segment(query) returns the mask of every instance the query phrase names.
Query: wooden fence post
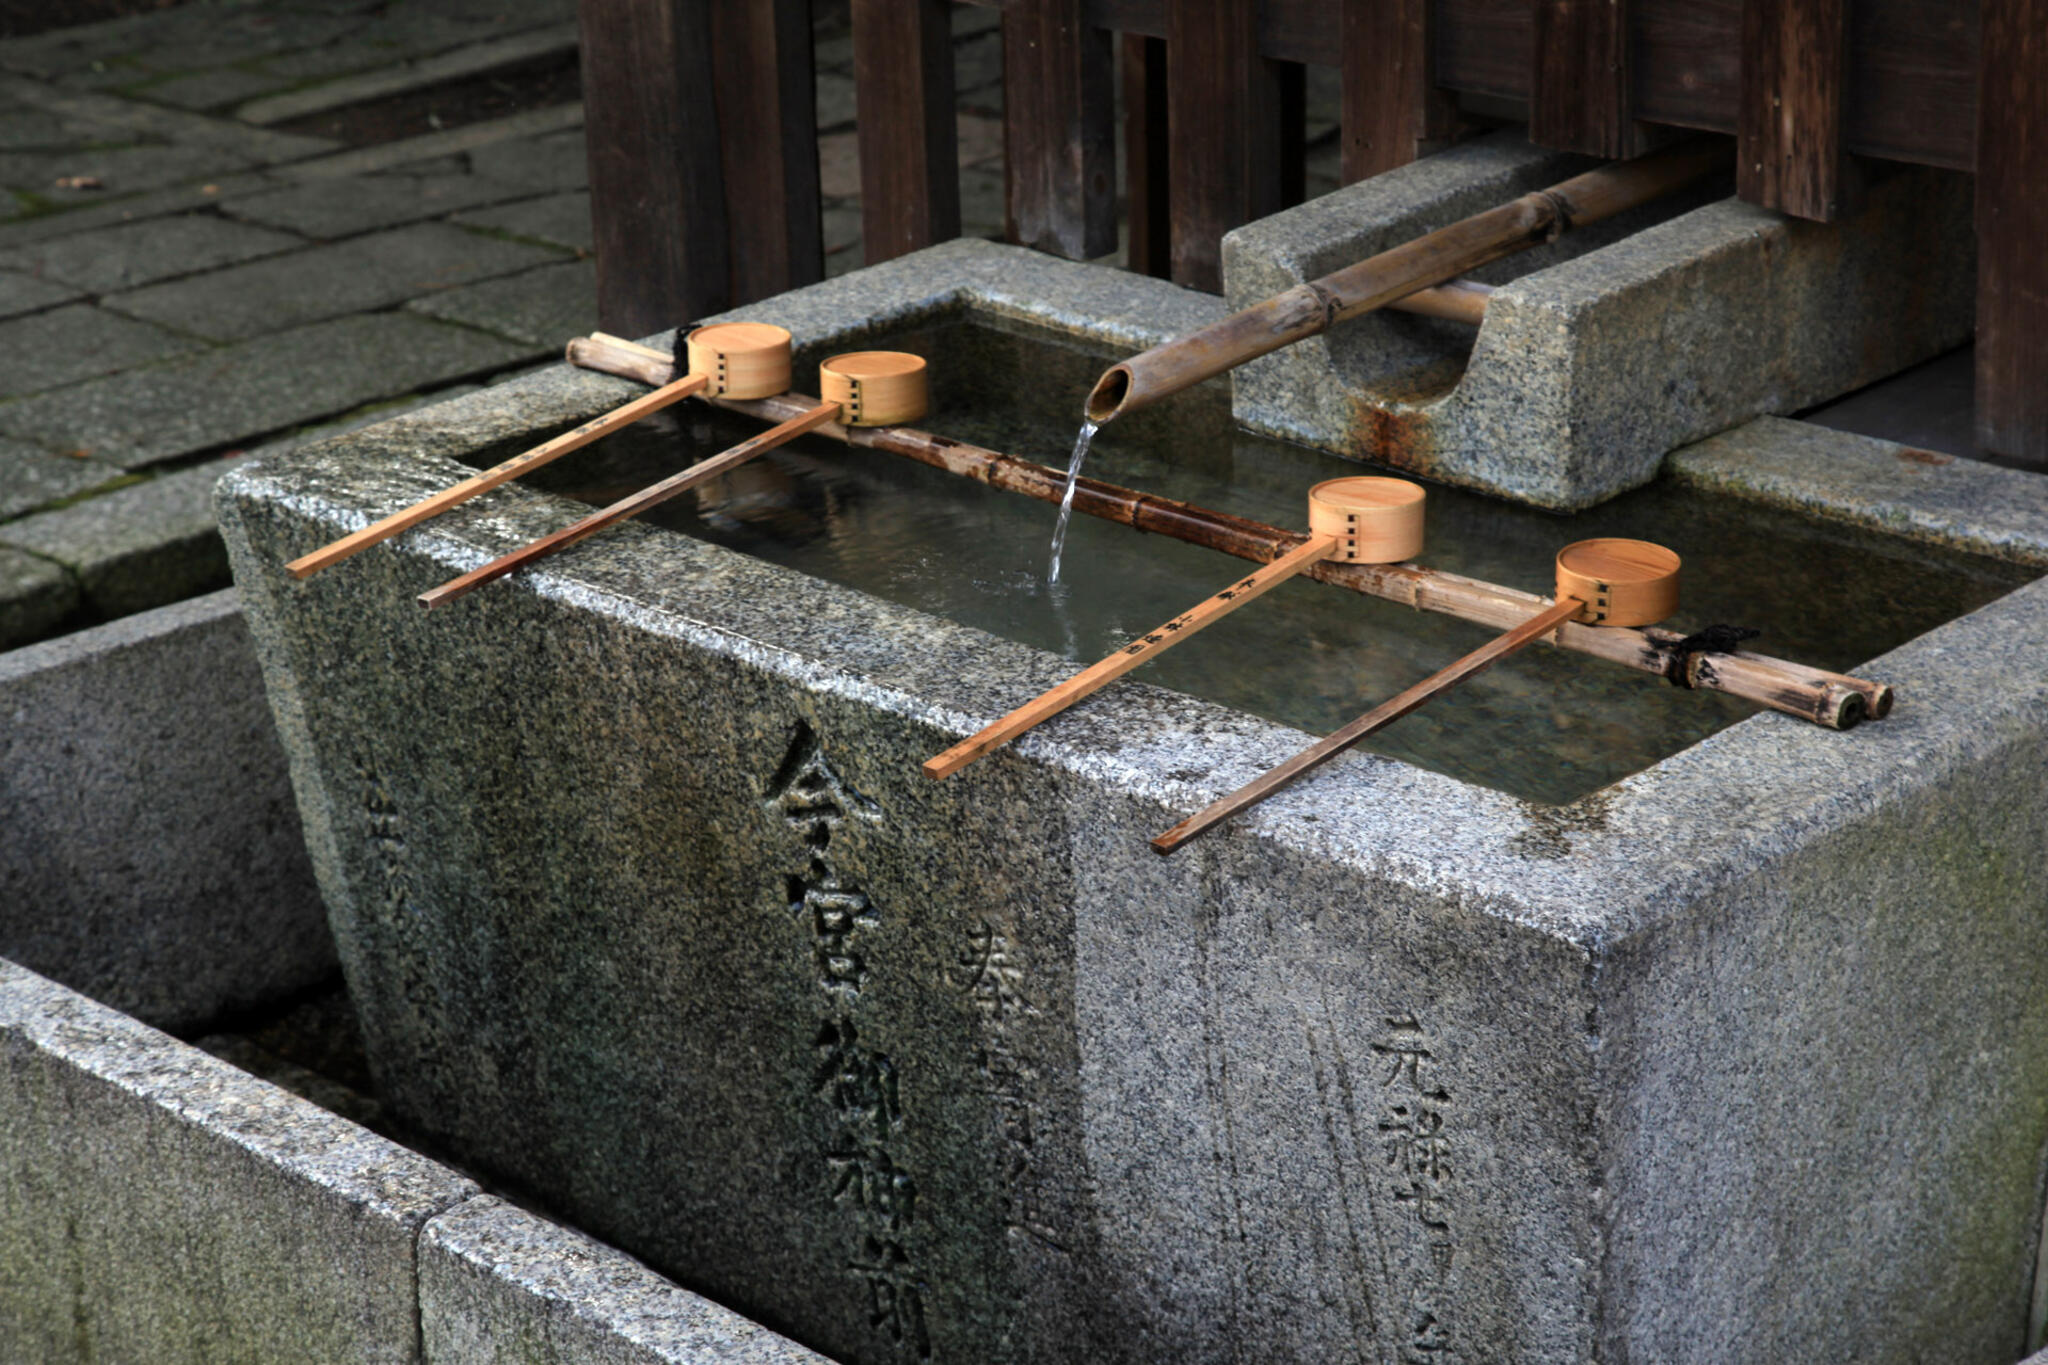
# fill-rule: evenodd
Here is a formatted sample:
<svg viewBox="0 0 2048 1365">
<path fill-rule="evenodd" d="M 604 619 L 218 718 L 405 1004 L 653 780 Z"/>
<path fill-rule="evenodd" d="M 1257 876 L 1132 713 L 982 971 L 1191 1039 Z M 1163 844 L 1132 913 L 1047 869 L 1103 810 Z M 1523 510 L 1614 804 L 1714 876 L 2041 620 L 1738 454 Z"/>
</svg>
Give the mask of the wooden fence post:
<svg viewBox="0 0 2048 1365">
<path fill-rule="evenodd" d="M 582 78 L 601 325 L 608 331 L 635 338 L 726 307 L 730 296 L 726 207 L 717 130 L 708 6 L 704 0 L 586 0 L 580 5 Z"/>
<path fill-rule="evenodd" d="M 1408 163 L 1454 133 L 1457 116 L 1455 98 L 1436 87 L 1431 47 L 1430 0 L 1342 0 L 1342 179 L 1346 185 Z"/>
<path fill-rule="evenodd" d="M 1082 0 L 1011 0 L 1002 12 L 1007 231 L 1010 240 L 1075 260 L 1105 255 L 1116 248 L 1115 139 L 1111 35 L 1086 23 Z"/>
<path fill-rule="evenodd" d="M 851 9 L 865 261 L 871 264 L 959 236 L 961 223 L 949 0 L 853 0 Z"/>
<path fill-rule="evenodd" d="M 2048 468 L 2048 253 L 2042 246 L 2048 239 L 2048 0 L 1983 0 L 1977 155 L 1976 220 L 1980 247 L 1976 353 L 1976 441 L 1987 450 Z"/>
<path fill-rule="evenodd" d="M 823 260 L 811 18 L 809 0 L 726 0 L 711 6 L 715 88 L 728 216 L 731 304 L 736 306 L 823 278 Z"/>
<path fill-rule="evenodd" d="M 1166 40 L 1139 34 L 1127 34 L 1122 37 L 1121 72 L 1124 101 L 1125 186 L 1129 240 L 1126 259 L 1127 269 L 1163 279 L 1171 274 L 1171 225 Z"/>
<path fill-rule="evenodd" d="M 1741 35 L 1741 93 L 1738 114 L 1737 190 L 1745 200 L 1808 219 L 1831 221 L 1846 211 L 1852 176 L 1842 140 L 1848 48 L 1847 0 L 1743 0 Z"/>
<path fill-rule="evenodd" d="M 1529 0 L 1533 7 L 1530 139 L 1541 146 L 1605 157 L 1627 157 L 1645 149 L 1630 116 L 1627 0 Z"/>
<path fill-rule="evenodd" d="M 1168 197 L 1172 208 L 1172 277 L 1178 284 L 1221 293 L 1220 239 L 1230 228 L 1285 208 L 1285 166 L 1281 152 L 1284 82 L 1276 64 L 1260 55 L 1256 0 L 1168 0 L 1168 107 L 1172 172 Z"/>
</svg>

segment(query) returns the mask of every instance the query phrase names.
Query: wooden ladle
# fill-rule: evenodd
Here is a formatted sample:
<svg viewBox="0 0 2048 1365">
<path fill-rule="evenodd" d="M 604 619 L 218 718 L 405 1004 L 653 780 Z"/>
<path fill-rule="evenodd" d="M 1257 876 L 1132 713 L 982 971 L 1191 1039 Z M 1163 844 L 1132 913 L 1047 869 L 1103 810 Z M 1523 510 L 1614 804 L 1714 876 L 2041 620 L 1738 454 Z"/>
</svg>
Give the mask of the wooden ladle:
<svg viewBox="0 0 2048 1365">
<path fill-rule="evenodd" d="M 1640 627 L 1666 619 L 1677 609 L 1680 559 L 1673 551 L 1650 542 L 1603 537 L 1569 544 L 1555 557 L 1556 593 L 1554 602 L 1519 625 L 1372 710 L 1150 841 L 1154 850 L 1164 856 L 1216 824 L 1260 802 L 1333 757 L 1570 620 L 1594 625 Z"/>
<path fill-rule="evenodd" d="M 1067 708 L 1169 648 L 1324 559 L 1371 563 L 1391 563 L 1414 558 L 1422 549 L 1425 492 L 1420 485 L 1397 478 L 1360 476 L 1327 481 L 1311 487 L 1309 498 L 1310 539 L 1117 652 L 1030 701 L 969 738 L 927 761 L 921 769 L 929 778 L 943 778 Z"/>
<path fill-rule="evenodd" d="M 894 352 L 863 352 L 830 358 L 821 365 L 821 386 L 826 400 L 791 419 L 593 513 L 419 596 L 419 604 L 429 609 L 451 602 L 488 583 L 676 496 L 830 421 L 857 426 L 894 425 L 923 417 L 927 400 L 926 363 L 920 356 Z M 721 395 L 739 398 L 761 398 L 782 392 L 790 382 L 786 349 L 779 374 L 764 366 L 756 368 L 733 356 L 720 359 L 716 372 L 730 385 Z M 697 332 L 691 338 L 693 370 L 697 364 Z"/>
</svg>

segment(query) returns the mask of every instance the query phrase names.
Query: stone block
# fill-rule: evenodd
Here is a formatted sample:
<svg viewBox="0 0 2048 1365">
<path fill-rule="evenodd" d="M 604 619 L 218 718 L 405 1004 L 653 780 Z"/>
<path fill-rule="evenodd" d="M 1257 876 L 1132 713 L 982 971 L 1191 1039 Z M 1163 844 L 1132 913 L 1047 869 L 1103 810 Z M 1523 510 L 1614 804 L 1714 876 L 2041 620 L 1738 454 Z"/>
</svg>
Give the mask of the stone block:
<svg viewBox="0 0 2048 1365">
<path fill-rule="evenodd" d="M 308 862 L 268 703 L 235 596 L 225 591 L 0 655 L 0 827 L 0 954 L 155 1026 L 183 1031 L 282 1000 L 332 975 L 337 963 Z"/>
<path fill-rule="evenodd" d="M 1680 196 L 1473 272 L 1500 287 L 1475 338 L 1469 325 L 1382 311 L 1247 364 L 1234 373 L 1237 416 L 1253 429 L 1559 510 L 1580 509 L 1649 480 L 1668 451 L 1763 414 L 1792 412 L 1883 377 L 1956 345 L 1970 334 L 1975 282 L 1968 178 L 1919 170 L 1876 186 L 1860 214 L 1833 226 L 1803 222 L 1703 192 Z M 1496 133 L 1234 231 L 1223 243 L 1228 299 L 1235 309 L 1577 172 L 1586 165 Z"/>
<path fill-rule="evenodd" d="M 456 214 L 452 221 L 539 240 L 582 253 L 590 252 L 594 246 L 589 192 L 577 191 Z"/>
<path fill-rule="evenodd" d="M 0 437 L 0 523 L 124 477 L 120 467 L 83 456 L 62 455 Z"/>
<path fill-rule="evenodd" d="M 216 110 L 275 91 L 290 83 L 284 77 L 233 67 L 218 67 L 192 72 L 152 83 L 135 91 L 141 98 L 187 110 L 200 111 Z"/>
<path fill-rule="evenodd" d="M 77 612 L 80 598 L 76 582 L 60 565 L 21 551 L 0 546 L 0 651 L 49 635 Z"/>
<path fill-rule="evenodd" d="M 372 314 L 344 318 L 85 383 L 0 407 L 0 431 L 60 448 L 77 448 L 126 468 L 136 468 L 279 431 L 372 402 L 486 372 L 518 361 L 526 348 L 410 315 Z M 193 401 L 202 390 L 208 401 Z"/>
<path fill-rule="evenodd" d="M 325 239 L 340 238 L 442 216 L 456 210 L 517 198 L 531 191 L 464 171 L 431 175 L 385 174 L 316 181 L 235 200 L 224 210 L 232 216 Z"/>
<path fill-rule="evenodd" d="M 477 1193 L 474 1183 L 13 964 L 0 961 L 0 1236 L 0 1348 L 9 1359 L 63 1365 L 105 1360 L 190 1361 L 412 1362 L 419 1360 L 415 1241 L 427 1220 Z"/>
<path fill-rule="evenodd" d="M 186 214 L 63 236 L 0 252 L 0 269 L 19 271 L 97 294 L 138 287 L 176 276 L 196 274 L 293 249 L 304 244 L 300 237 L 206 214 Z"/>
<path fill-rule="evenodd" d="M 489 1196 L 482 1196 L 436 1217 L 426 1228 L 420 1247 L 421 1323 L 427 1365 L 777 1365 L 827 1365 L 825 1358 L 670 1282 L 622 1253 Z"/>
<path fill-rule="evenodd" d="M 88 146 L 58 151 L 0 151 L 0 184 L 27 191 L 56 204 L 84 204 L 113 195 L 149 190 L 228 173 L 255 164 L 254 160 L 209 147 L 138 141 L 132 145 L 108 147 Z M 100 180 L 100 189 L 61 188 L 59 179 L 85 175 Z"/>
<path fill-rule="evenodd" d="M 214 485 L 238 460 L 221 460 L 140 483 L 64 508 L 32 515 L 0 526 L 0 542 L 61 565 L 72 571 L 86 610 L 107 621 L 227 587 L 228 569 L 210 500 Z"/>
<path fill-rule="evenodd" d="M 1118 688 L 944 784 L 922 778 L 919 762 L 1071 671 L 1070 663 L 702 542 L 636 523 L 432 615 L 414 595 L 564 521 L 569 505 L 514 484 L 302 584 L 282 564 L 461 475 L 453 462 L 608 409 L 634 387 L 558 368 L 285 459 L 246 466 L 221 485 L 222 515 L 342 953 L 389 1103 L 470 1161 L 538 1190 L 577 1225 L 837 1360 L 1453 1359 L 1525 1362 L 1924 1359 L 2006 1365 L 2023 1351 L 2048 1145 L 2048 812 L 2037 799 L 2048 720 L 2048 583 L 2032 583 L 1865 666 L 1904 698 L 1889 720 L 1840 733 L 1761 713 L 1568 807 L 1539 806 L 1373 755 L 1352 755 L 1167 861 L 1148 837 L 1299 749 L 1300 733 L 1142 684 Z M 965 241 L 748 307 L 814 350 L 935 311 L 973 307 L 1137 346 L 1218 310 L 1164 283 Z"/>
<path fill-rule="evenodd" d="M 560 259 L 559 254 L 545 248 L 501 240 L 440 223 L 424 223 L 104 298 L 106 307 L 220 340 L 237 340 L 339 316 L 383 308 L 433 292 Z"/>
<path fill-rule="evenodd" d="M 538 354 L 557 353 L 569 338 L 589 333 L 598 327 L 595 261 L 585 260 L 548 266 L 428 296 L 408 305 L 414 311 L 534 344 Z"/>
<path fill-rule="evenodd" d="M 18 397 L 201 349 L 203 343 L 164 328 L 81 303 L 0 322 L 0 397 Z"/>
</svg>

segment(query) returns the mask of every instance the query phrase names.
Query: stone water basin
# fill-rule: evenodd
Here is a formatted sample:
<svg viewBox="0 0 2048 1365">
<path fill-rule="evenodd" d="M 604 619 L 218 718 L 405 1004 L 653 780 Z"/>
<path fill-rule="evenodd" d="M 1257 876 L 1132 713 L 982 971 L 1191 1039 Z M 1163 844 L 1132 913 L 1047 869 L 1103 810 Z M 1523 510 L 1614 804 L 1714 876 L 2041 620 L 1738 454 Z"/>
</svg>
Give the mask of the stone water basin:
<svg viewBox="0 0 2048 1365">
<path fill-rule="evenodd" d="M 2030 567 L 2048 561 L 2048 503 L 2031 477 L 1964 463 L 1907 470 L 1881 444 L 1762 422 L 1678 457 L 1677 476 L 1895 532 L 1844 575 L 1827 532 L 1806 548 L 1760 511 L 1774 549 L 1844 617 L 1862 600 L 1941 598 L 1884 656 L 1848 661 L 1900 691 L 1893 717 L 1843 734 L 1760 713 L 1539 791 L 1480 752 L 1453 774 L 1360 753 L 1166 860 L 1145 839 L 1305 742 L 1260 709 L 1325 691 L 1344 715 L 1388 689 L 1325 663 L 1309 689 L 1270 685 L 1318 664 L 1277 600 L 1212 657 L 1271 655 L 1230 673 L 1279 700 L 1204 699 L 1196 686 L 1126 684 L 943 784 L 917 764 L 1115 641 L 1211 591 L 1234 562 L 1145 540 L 1169 578 L 1124 597 L 1078 587 L 1054 652 L 958 622 L 986 608 L 970 574 L 918 574 L 892 490 L 840 447 L 801 450 L 705 503 L 704 538 L 635 525 L 429 615 L 413 596 L 573 516 L 571 501 L 514 486 L 301 584 L 283 562 L 455 479 L 462 466 L 618 403 L 636 387 L 560 368 L 236 474 L 220 509 L 379 1090 L 406 1122 L 690 1286 L 842 1360 L 2013 1360 L 2027 1341 L 2048 1125 L 2048 826 L 2039 801 L 2048 601 L 2025 573 L 1944 559 L 1938 587 L 1899 568 L 1941 541 Z M 1163 284 L 963 241 L 748 309 L 819 353 L 976 311 L 1133 348 L 1210 318 L 1218 303 Z M 1234 444 L 1173 486 L 1104 448 L 1098 475 L 1297 524 L 1303 454 Z M 1540 587 L 1550 552 L 1607 512 L 1512 531 L 1510 514 L 1478 504 L 1435 543 L 1506 583 Z M 1694 587 L 1689 610 L 1764 625 L 1782 654 L 1808 618 L 1750 590 L 1719 602 Z M 909 606 L 829 579 L 835 559 L 889 582 L 961 584 L 960 601 Z M 1697 557 L 1735 537 L 1685 499 L 1663 534 Z M 1298 584 L 1342 609 L 1323 653 L 1376 658 L 1347 624 L 1381 605 Z M 1401 636 L 1401 682 L 1479 639 Z M 1104 568 L 1110 528 L 1080 528 L 1068 552 L 1076 576 Z M 1016 562 L 981 569 L 1014 601 L 1041 561 L 1019 538 Z M 772 562 L 777 542 L 825 547 L 812 573 Z M 1659 705 L 1715 702 L 1622 675 Z M 1546 716 L 1495 730 L 1494 749 L 1555 724 Z M 1005 536 L 973 521 L 948 533 L 999 551 Z"/>
</svg>

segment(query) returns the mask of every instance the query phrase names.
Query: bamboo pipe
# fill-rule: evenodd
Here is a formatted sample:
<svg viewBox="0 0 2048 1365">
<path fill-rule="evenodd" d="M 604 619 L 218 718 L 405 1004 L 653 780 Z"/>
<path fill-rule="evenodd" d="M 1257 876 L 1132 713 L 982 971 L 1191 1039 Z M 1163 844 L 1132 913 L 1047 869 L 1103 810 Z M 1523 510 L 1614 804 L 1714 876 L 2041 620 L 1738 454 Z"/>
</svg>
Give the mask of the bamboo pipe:
<svg viewBox="0 0 2048 1365">
<path fill-rule="evenodd" d="M 1268 798 L 1317 767 L 1572 619 L 1622 626 L 1647 626 L 1667 618 L 1677 609 L 1679 556 L 1654 543 L 1610 537 L 1577 542 L 1561 550 L 1555 559 L 1556 599 L 1534 616 L 1377 707 L 1151 840 L 1154 851 L 1164 856 L 1220 822 Z"/>
<path fill-rule="evenodd" d="M 1393 301 L 1386 306 L 1396 310 L 1462 322 L 1476 326 L 1483 323 L 1495 286 L 1460 278 L 1451 280 Z"/>
<path fill-rule="evenodd" d="M 1554 636 L 1555 645 L 1696 688 L 1722 692 L 1826 727 L 1841 730 L 1889 712 L 1892 688 L 1883 684 L 1748 652 L 1688 654 L 1674 648 L 1683 637 L 1668 630 L 1585 626 L 1568 622 Z M 1074 481 L 1077 512 L 1263 563 L 1278 558 L 1307 539 L 1299 533 L 1234 515 L 1145 493 L 1082 476 Z M 1340 564 L 1325 559 L 1300 575 L 1360 593 L 1502 629 L 1519 624 L 1548 603 L 1537 595 L 1411 564 Z M 1055 505 L 1067 490 L 1067 475 L 1062 471 L 904 426 L 856 431 L 828 425 L 821 433 Z M 576 365 L 648 383 L 659 383 L 667 373 L 665 358 L 654 359 L 589 338 L 569 342 L 568 357 Z M 774 423 L 799 414 L 811 400 L 792 394 L 758 401 L 710 400 L 714 405 Z"/>
<path fill-rule="evenodd" d="M 1643 156 L 1609 164 L 1437 230 L 1311 282 L 1298 285 L 1209 326 L 1131 357 L 1103 373 L 1085 402 L 1086 417 L 1099 425 L 1261 356 L 1485 264 L 1640 205 L 1726 167 L 1733 157 L 1727 139 L 1697 139 Z"/>
<path fill-rule="evenodd" d="M 1422 550 L 1424 489 L 1408 480 L 1367 476 L 1327 481 L 1310 490 L 1311 538 L 1134 642 L 1029 702 L 922 765 L 926 777 L 941 779 L 1060 712 L 1324 559 L 1334 557 L 1350 562 L 1391 562 L 1413 557 Z"/>
</svg>

